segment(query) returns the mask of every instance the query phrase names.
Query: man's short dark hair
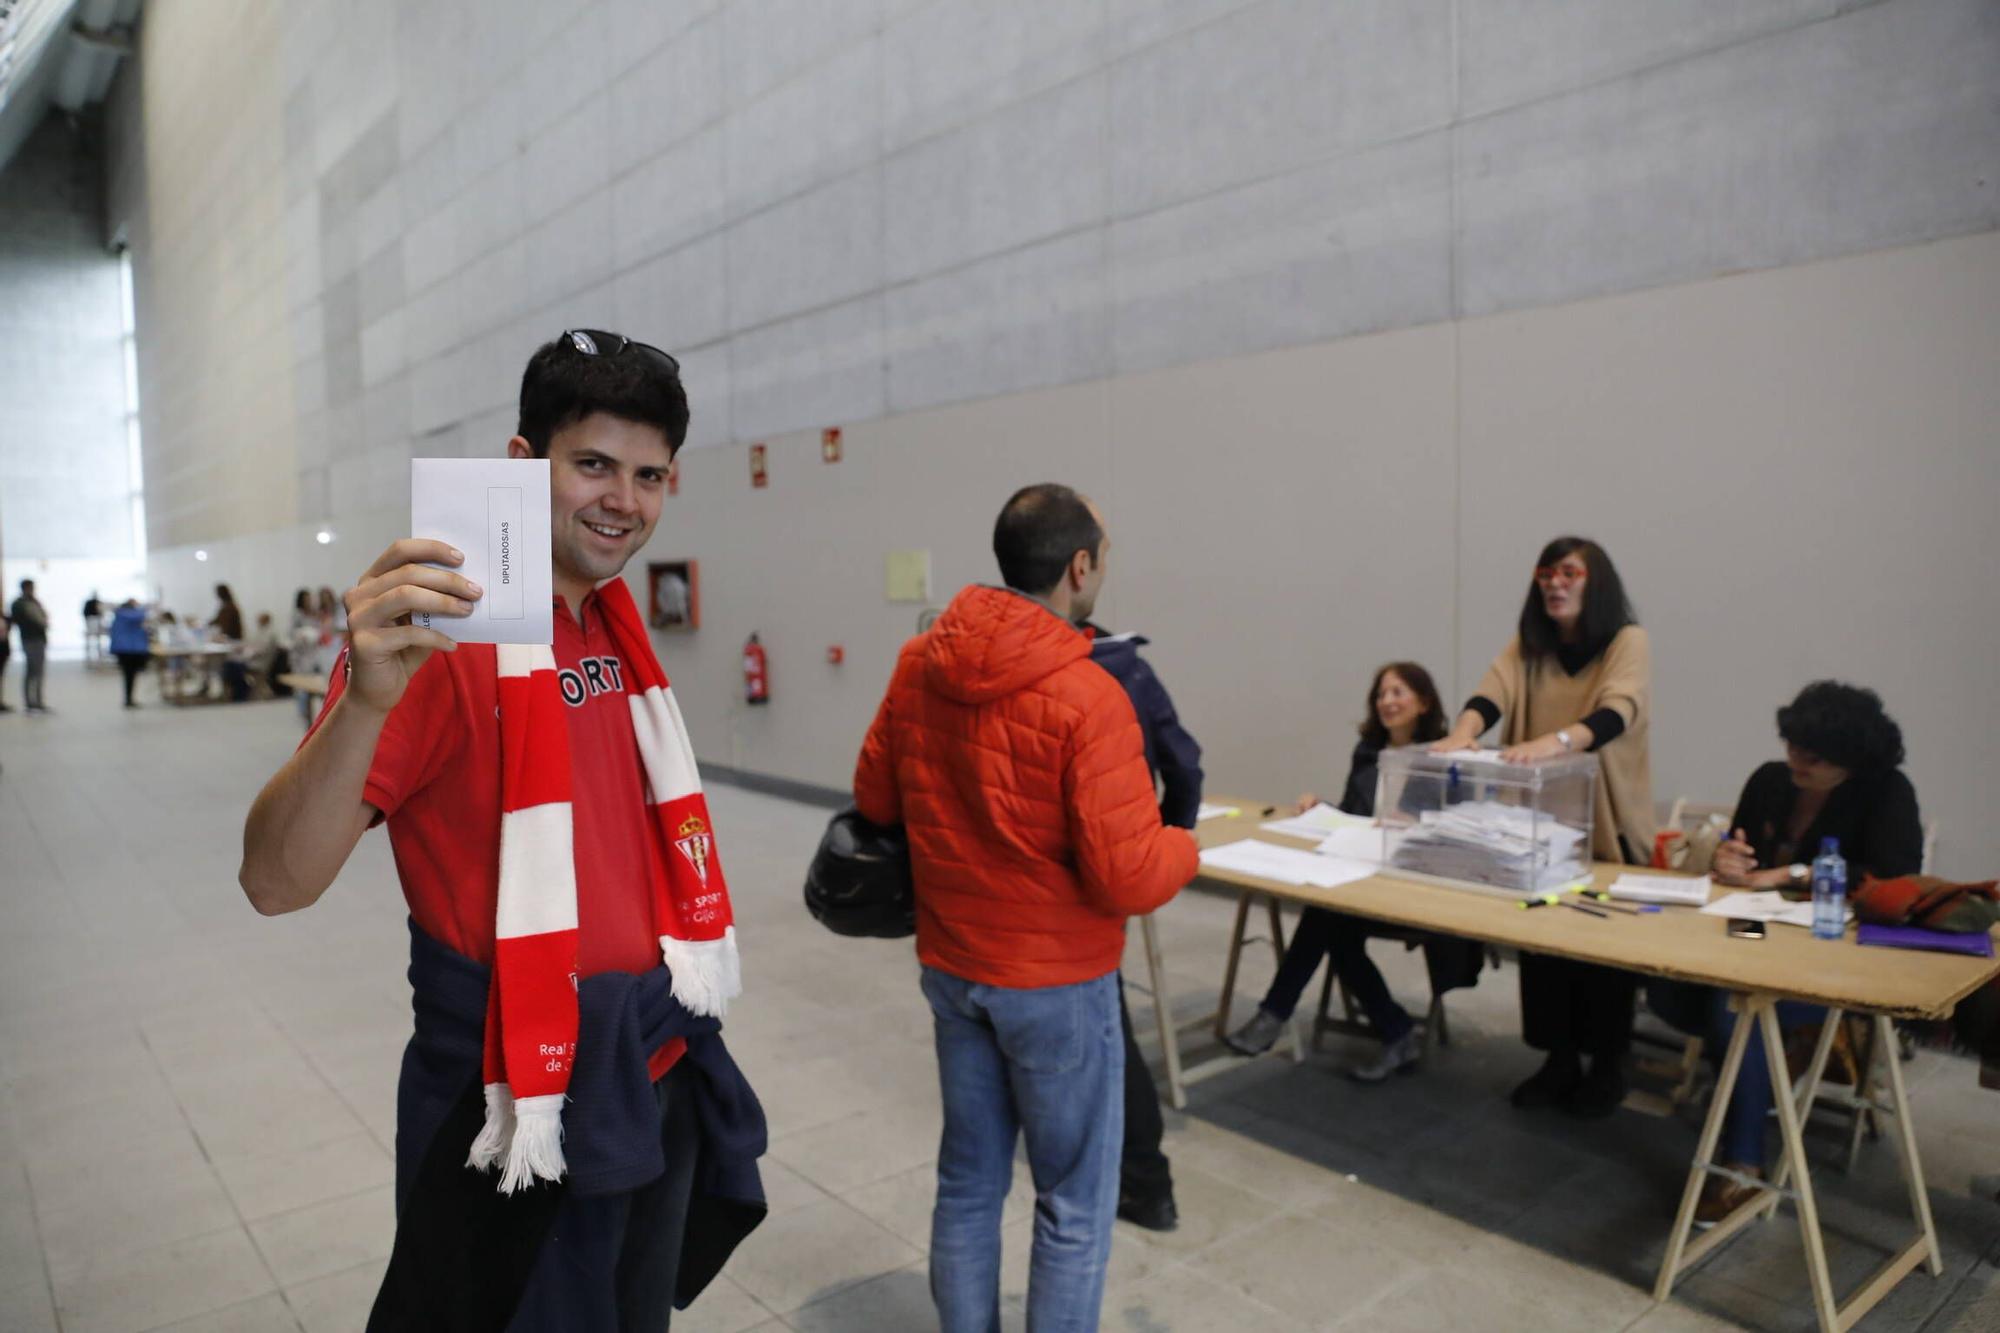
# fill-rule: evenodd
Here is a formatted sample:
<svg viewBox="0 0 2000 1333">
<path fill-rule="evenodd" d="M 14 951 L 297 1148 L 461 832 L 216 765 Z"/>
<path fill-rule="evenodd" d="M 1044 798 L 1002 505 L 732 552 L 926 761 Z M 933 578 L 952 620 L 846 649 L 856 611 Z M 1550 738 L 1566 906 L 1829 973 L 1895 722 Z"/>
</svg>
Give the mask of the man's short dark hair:
<svg viewBox="0 0 2000 1333">
<path fill-rule="evenodd" d="M 1855 774 L 1898 768 L 1905 756 L 1900 726 L 1887 714 L 1879 695 L 1872 690 L 1825 679 L 1806 686 L 1793 701 L 1777 711 L 1778 732 L 1783 740 L 1821 759 Z"/>
<path fill-rule="evenodd" d="M 1037 596 L 1049 593 L 1060 581 L 1077 551 L 1087 552 L 1094 568 L 1104 533 L 1083 497 L 1065 485 L 1046 483 L 1028 486 L 1015 493 L 1004 506 L 995 524 L 993 546 L 1004 584 L 1011 589 Z"/>
<path fill-rule="evenodd" d="M 521 384 L 517 433 L 527 441 L 536 457 L 547 456 L 554 434 L 598 412 L 661 429 L 673 454 L 685 442 L 690 412 L 680 377 L 659 354 L 635 345 L 621 347 L 623 336 L 592 331 L 591 338 L 604 350 L 595 355 L 578 350 L 567 337 L 559 337 L 539 347 L 528 362 Z"/>
</svg>

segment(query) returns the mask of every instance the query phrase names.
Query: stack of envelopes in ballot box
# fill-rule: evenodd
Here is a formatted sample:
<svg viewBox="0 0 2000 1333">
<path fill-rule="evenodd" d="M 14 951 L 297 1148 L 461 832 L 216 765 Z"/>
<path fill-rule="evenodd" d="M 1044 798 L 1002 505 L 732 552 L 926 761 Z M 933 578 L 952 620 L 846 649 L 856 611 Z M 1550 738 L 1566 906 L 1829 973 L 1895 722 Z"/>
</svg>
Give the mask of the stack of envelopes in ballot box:
<svg viewBox="0 0 2000 1333">
<path fill-rule="evenodd" d="M 1496 750 L 1433 754 L 1421 746 L 1385 751 L 1380 758 L 1376 812 L 1383 826 L 1382 864 L 1388 871 L 1514 892 L 1535 893 L 1559 889 L 1590 877 L 1597 760 L 1590 755 L 1567 755 L 1528 764 L 1504 763 Z"/>
</svg>

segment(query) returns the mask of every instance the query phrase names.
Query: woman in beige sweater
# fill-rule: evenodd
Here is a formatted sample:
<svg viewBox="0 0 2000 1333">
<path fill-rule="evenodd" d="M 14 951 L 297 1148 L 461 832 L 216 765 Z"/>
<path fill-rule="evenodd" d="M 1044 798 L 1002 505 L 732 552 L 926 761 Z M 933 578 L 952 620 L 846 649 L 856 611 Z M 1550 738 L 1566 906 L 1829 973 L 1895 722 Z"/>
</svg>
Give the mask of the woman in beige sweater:
<svg viewBox="0 0 2000 1333">
<path fill-rule="evenodd" d="M 1592 839 L 1595 860 L 1646 864 L 1650 859 L 1655 829 L 1649 764 L 1650 650 L 1608 555 L 1592 540 L 1563 536 L 1543 548 L 1520 616 L 1517 635 L 1495 659 L 1449 735 L 1433 749 L 1465 749 L 1499 723 L 1504 759 L 1529 762 L 1573 752 L 1593 752 L 1601 761 Z M 1609 1115 L 1623 1100 L 1622 1060 L 1630 1041 L 1636 977 L 1614 969 L 1524 953 L 1520 967 L 1524 1038 L 1548 1054 L 1542 1069 L 1512 1092 L 1516 1107 L 1556 1105 L 1585 1118 Z M 1592 1057 L 1586 1074 L 1581 1056 Z"/>
</svg>

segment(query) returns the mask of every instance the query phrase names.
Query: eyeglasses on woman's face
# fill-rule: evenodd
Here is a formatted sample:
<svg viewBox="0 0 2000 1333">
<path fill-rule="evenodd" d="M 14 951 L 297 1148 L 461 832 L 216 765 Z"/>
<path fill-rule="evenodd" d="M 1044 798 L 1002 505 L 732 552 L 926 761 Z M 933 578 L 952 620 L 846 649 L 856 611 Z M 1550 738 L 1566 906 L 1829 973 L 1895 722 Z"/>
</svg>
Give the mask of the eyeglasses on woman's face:
<svg viewBox="0 0 2000 1333">
<path fill-rule="evenodd" d="M 1566 559 L 1553 565 L 1538 566 L 1534 571 L 1534 578 L 1537 584 L 1546 585 L 1561 583 L 1574 584 L 1584 581 L 1587 577 L 1587 568 L 1581 560 Z"/>
</svg>

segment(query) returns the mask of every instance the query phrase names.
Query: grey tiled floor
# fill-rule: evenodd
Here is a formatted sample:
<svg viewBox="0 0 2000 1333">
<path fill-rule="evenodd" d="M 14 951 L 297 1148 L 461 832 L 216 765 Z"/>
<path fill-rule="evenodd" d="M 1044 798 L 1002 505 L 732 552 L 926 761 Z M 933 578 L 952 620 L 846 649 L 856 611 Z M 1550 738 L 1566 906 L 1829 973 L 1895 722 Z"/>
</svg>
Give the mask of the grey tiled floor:
<svg viewBox="0 0 2000 1333">
<path fill-rule="evenodd" d="M 297 740 L 289 705 L 120 712 L 112 680 L 58 667 L 50 692 L 58 717 L 0 719 L 0 1331 L 360 1329 L 390 1245 L 394 1069 L 408 1026 L 403 915 L 384 836 L 373 833 L 321 905 L 286 919 L 257 918 L 234 886 L 241 818 L 252 792 Z M 1450 998 L 1455 1043 L 1424 1075 L 1366 1091 L 1338 1078 L 1339 1049 L 1306 1064 L 1259 1060 L 1197 1088 L 1188 1114 L 1168 1116 L 1184 1226 L 1166 1237 L 1119 1227 L 1103 1321 L 1116 1329 L 1598 1329 L 1809 1328 L 1797 1231 L 1788 1214 L 1726 1247 L 1660 1308 L 1648 1295 L 1695 1127 L 1625 1114 L 1592 1126 L 1509 1111 L 1502 1095 L 1534 1062 L 1518 1041 L 1511 971 Z M 938 1114 L 928 1023 L 907 944 L 834 940 L 805 917 L 796 887 L 824 814 L 724 787 L 712 795 L 738 901 L 747 989 L 728 1031 L 771 1116 L 770 1218 L 676 1329 L 880 1330 L 932 1328 L 923 1264 Z M 1905 1282 L 1864 1328 L 2000 1330 L 2000 1208 L 1966 1197 L 1968 1175 L 2000 1168 L 2000 1098 L 1978 1092 L 1968 1064 L 1925 1053 L 1912 1065 L 1921 1141 L 1950 1271 Z M 1899 1236 L 1894 1160 L 1877 1145 L 1854 1176 L 1818 1171 L 1839 1281 L 1858 1281 Z M 1162 914 L 1176 1009 L 1191 1019 L 1213 1004 L 1230 905 L 1187 894 Z M 1008 1318 L 1018 1328 L 1032 1215 L 1018 1183 L 1006 1222 Z M 1399 994 L 1421 995 L 1421 968 L 1377 945 Z M 1246 1005 L 1268 978 L 1269 958 L 1254 956 L 1243 982 Z"/>
</svg>

